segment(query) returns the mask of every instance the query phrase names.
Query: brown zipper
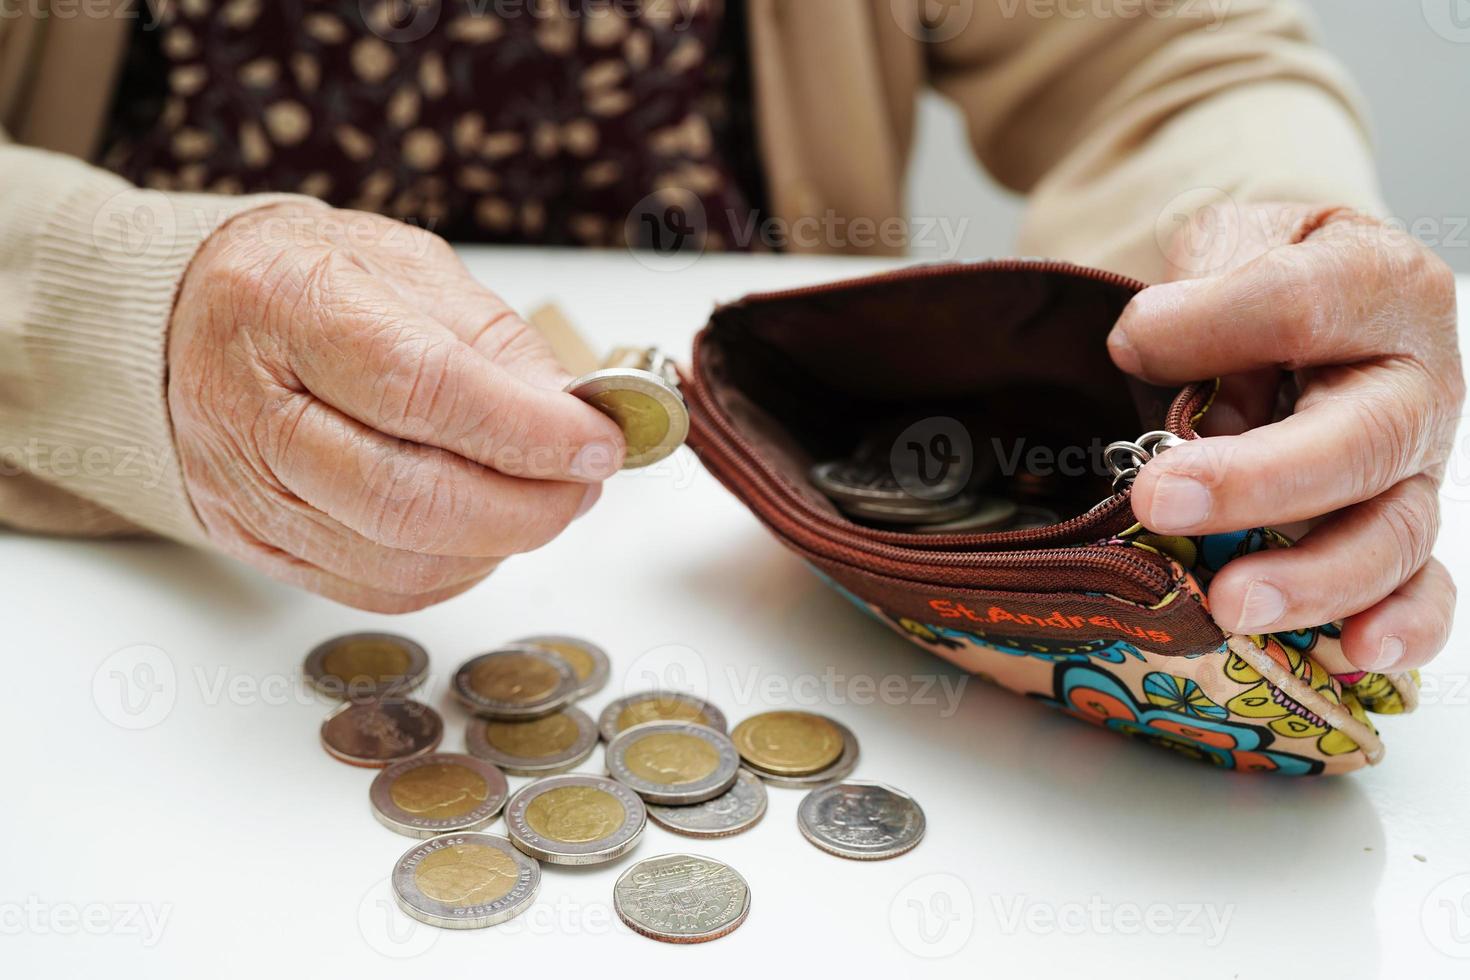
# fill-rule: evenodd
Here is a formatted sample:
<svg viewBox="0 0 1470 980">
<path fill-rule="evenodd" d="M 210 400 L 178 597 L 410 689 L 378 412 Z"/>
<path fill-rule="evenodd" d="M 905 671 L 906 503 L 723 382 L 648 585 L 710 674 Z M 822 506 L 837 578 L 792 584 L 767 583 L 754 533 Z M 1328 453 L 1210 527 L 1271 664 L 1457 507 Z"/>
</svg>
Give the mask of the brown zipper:
<svg viewBox="0 0 1470 980">
<path fill-rule="evenodd" d="M 1173 583 L 1168 564 L 1130 547 L 1099 544 L 1051 548 L 1034 547 L 1067 539 L 1091 527 L 1100 539 L 1120 532 L 1133 524 L 1127 491 L 1114 495 L 1080 516 L 1047 528 L 987 534 L 927 536 L 852 528 L 817 508 L 791 485 L 728 420 L 719 409 L 701 368 L 702 333 L 694 343 L 692 376 L 687 381 L 695 432 L 706 448 L 716 450 L 708 462 L 763 504 L 753 508 L 761 519 L 812 555 L 890 577 L 939 584 L 970 585 L 1037 589 L 1036 578 L 1014 573 L 1047 572 L 1046 586 L 1110 592 L 1136 600 L 1142 586 L 1151 598 L 1160 598 Z M 749 295 L 739 305 L 781 300 L 890 282 L 997 271 L 1025 271 L 1068 274 L 1139 291 L 1146 285 L 1128 277 L 1066 263 L 1005 260 L 983 263 L 924 266 L 834 283 Z M 1172 402 L 1165 421 L 1167 430 L 1183 439 L 1195 438 L 1190 420 L 1209 399 L 1209 385 L 1190 385 Z M 966 572 L 989 572 L 993 575 L 975 576 Z"/>
</svg>

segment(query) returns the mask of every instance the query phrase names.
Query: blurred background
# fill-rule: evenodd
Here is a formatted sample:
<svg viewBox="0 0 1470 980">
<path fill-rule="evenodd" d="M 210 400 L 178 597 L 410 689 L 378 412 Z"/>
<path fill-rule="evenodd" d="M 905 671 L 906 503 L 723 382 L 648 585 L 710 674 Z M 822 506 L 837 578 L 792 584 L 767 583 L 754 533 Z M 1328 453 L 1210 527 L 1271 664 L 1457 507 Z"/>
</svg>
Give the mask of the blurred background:
<svg viewBox="0 0 1470 980">
<path fill-rule="evenodd" d="M 1367 102 L 1385 196 L 1394 215 L 1461 273 L 1470 273 L 1470 0 L 1297 0 L 1315 13 L 1322 42 L 1349 68 Z M 922 105 L 909 187 L 909 213 L 916 216 L 946 214 L 969 219 L 959 255 L 943 255 L 943 243 L 913 250 L 921 258 L 971 258 L 1011 254 L 1021 211 L 1020 200 L 990 180 L 973 161 L 958 114 L 942 98 L 930 94 Z"/>
</svg>

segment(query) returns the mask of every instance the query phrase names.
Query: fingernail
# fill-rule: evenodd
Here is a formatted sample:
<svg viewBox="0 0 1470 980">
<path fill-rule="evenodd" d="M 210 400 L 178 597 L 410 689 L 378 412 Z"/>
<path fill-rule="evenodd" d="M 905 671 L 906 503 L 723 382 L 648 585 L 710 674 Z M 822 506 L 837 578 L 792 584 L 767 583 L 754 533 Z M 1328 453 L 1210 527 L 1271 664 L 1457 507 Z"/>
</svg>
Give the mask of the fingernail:
<svg viewBox="0 0 1470 980">
<path fill-rule="evenodd" d="M 570 465 L 570 473 L 575 478 L 594 481 L 599 481 L 609 478 L 616 470 L 619 462 L 616 447 L 608 442 L 592 442 L 583 447 L 577 454 Z"/>
<path fill-rule="evenodd" d="M 1212 508 L 1212 499 L 1209 491 L 1202 483 L 1187 477 L 1172 475 L 1164 475 L 1156 482 L 1149 511 L 1148 529 L 1159 532 L 1186 531 L 1200 524 L 1208 518 Z"/>
<path fill-rule="evenodd" d="M 589 512 L 600 498 L 602 490 L 601 484 L 593 483 L 587 487 L 580 504 L 572 519 L 577 520 Z"/>
<path fill-rule="evenodd" d="M 1245 593 L 1236 632 L 1255 634 L 1265 632 L 1272 626 L 1281 620 L 1285 613 L 1285 599 L 1280 590 L 1264 581 L 1257 580 L 1251 582 Z"/>
<path fill-rule="evenodd" d="M 1142 368 L 1140 355 L 1132 343 L 1125 329 L 1121 327 L 1115 327 L 1111 332 L 1107 340 L 1107 344 L 1114 362 L 1121 370 L 1128 374 L 1137 375 L 1141 374 Z"/>
<path fill-rule="evenodd" d="M 1405 646 L 1400 636 L 1391 634 L 1385 636 L 1381 642 L 1379 654 L 1375 661 L 1364 669 L 1372 672 L 1384 672 L 1391 669 L 1402 661 L 1405 655 Z"/>
</svg>

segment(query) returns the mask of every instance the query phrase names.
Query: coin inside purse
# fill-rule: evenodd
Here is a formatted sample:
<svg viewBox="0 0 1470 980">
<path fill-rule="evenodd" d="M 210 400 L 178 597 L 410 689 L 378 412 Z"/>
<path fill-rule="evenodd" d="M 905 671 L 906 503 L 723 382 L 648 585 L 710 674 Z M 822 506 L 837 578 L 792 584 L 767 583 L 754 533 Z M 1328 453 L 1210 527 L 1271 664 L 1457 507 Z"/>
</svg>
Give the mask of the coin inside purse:
<svg viewBox="0 0 1470 980">
<path fill-rule="evenodd" d="M 1027 508 L 1035 527 L 1071 521 L 1114 495 L 1103 447 L 1161 426 L 1175 391 L 1143 385 L 1115 368 L 1106 350 L 1106 336 L 1141 282 L 1069 265 L 1020 261 L 916 269 L 804 290 L 753 296 L 718 309 L 696 345 L 695 385 L 728 435 L 784 487 L 830 521 L 901 533 L 966 533 L 943 530 L 967 507 L 974 534 L 1011 530 L 993 520 L 1008 506 Z M 917 503 L 883 497 L 896 486 Z M 1077 541 L 1096 537 L 1097 528 L 1080 526 Z"/>
</svg>

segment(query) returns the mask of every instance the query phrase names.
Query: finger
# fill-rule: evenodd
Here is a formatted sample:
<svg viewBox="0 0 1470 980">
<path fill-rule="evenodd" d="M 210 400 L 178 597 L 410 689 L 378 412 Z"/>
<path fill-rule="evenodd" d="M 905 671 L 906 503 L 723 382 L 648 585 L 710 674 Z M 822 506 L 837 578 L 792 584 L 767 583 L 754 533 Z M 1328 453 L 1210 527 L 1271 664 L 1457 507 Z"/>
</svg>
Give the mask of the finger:
<svg viewBox="0 0 1470 980">
<path fill-rule="evenodd" d="M 1278 395 L 1282 381 L 1282 373 L 1274 368 L 1223 377 L 1219 389 L 1198 428 L 1199 433 L 1206 436 L 1235 435 L 1269 423 L 1275 416 Z"/>
<path fill-rule="evenodd" d="M 367 272 L 335 254 L 318 264 L 310 294 L 322 297 L 317 303 L 297 304 L 296 338 L 288 355 L 288 368 L 321 400 L 384 434 L 444 449 L 509 475 L 538 479 L 593 481 L 604 479 L 621 466 L 624 447 L 621 432 L 611 420 L 572 395 L 532 385 L 477 353 L 444 326 L 402 304 Z"/>
<path fill-rule="evenodd" d="M 1449 444 L 1446 423 L 1422 381 L 1422 371 L 1406 361 L 1366 371 L 1350 367 L 1325 369 L 1315 374 L 1294 415 L 1243 434 L 1189 441 L 1161 453 L 1143 467 L 1133 486 L 1133 509 L 1141 522 L 1155 532 L 1175 534 L 1215 533 L 1315 517 L 1370 498 L 1409 477 L 1438 465 Z"/>
<path fill-rule="evenodd" d="M 1438 560 L 1432 559 L 1421 571 L 1380 603 L 1348 620 L 1344 625 L 1341 641 L 1344 654 L 1359 669 L 1382 673 L 1407 671 L 1425 665 L 1446 645 L 1453 623 L 1456 601 L 1456 589 L 1448 571 Z"/>
<path fill-rule="evenodd" d="M 1342 363 L 1389 355 L 1418 356 L 1441 338 L 1403 327 L 1425 315 L 1453 326 L 1453 280 L 1426 251 L 1408 243 L 1373 247 L 1346 233 L 1322 232 L 1303 243 L 1278 247 L 1234 270 L 1215 277 L 1167 283 L 1141 291 L 1123 312 L 1107 344 L 1121 370 L 1157 384 L 1175 384 L 1272 367 L 1296 368 L 1327 363 Z"/>
<path fill-rule="evenodd" d="M 267 426 L 257 439 L 268 466 L 289 491 L 367 539 L 390 548 L 436 555 L 498 558 L 533 550 L 549 542 L 596 497 L 595 484 L 525 480 L 505 475 L 439 449 L 388 437 L 306 395 L 297 394 L 276 411 L 287 417 Z"/>
<path fill-rule="evenodd" d="M 1312 530 L 1294 548 L 1265 550 L 1232 561 L 1216 575 L 1209 589 L 1210 610 L 1221 627 L 1235 633 L 1255 634 L 1303 629 L 1341 620 L 1374 606 L 1416 575 L 1428 561 L 1439 526 L 1438 494 L 1433 480 L 1419 476 L 1399 484 L 1378 497 L 1341 512 Z"/>
</svg>

